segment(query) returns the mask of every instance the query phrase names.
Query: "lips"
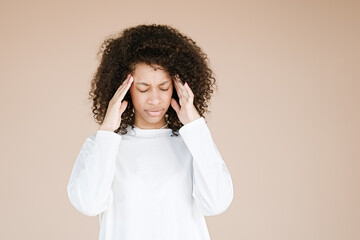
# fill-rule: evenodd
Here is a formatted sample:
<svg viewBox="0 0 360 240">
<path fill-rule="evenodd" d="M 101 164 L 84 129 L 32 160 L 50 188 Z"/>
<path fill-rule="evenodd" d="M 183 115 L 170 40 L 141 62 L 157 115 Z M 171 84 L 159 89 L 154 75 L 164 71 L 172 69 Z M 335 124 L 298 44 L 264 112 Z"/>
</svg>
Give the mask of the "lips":
<svg viewBox="0 0 360 240">
<path fill-rule="evenodd" d="M 144 110 L 151 116 L 157 116 L 161 115 L 162 111 L 162 109 L 158 109 L 160 110 Z"/>
<path fill-rule="evenodd" d="M 162 111 L 162 109 L 156 109 L 152 110 L 145 110 L 148 111 L 153 112 Z"/>
</svg>

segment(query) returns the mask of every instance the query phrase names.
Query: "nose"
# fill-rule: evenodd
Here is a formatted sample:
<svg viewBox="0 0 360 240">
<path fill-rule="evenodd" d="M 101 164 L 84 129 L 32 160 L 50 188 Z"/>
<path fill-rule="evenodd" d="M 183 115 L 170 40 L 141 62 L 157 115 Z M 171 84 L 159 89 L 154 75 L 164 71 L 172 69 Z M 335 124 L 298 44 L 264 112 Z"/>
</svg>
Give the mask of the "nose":
<svg viewBox="0 0 360 240">
<path fill-rule="evenodd" d="M 152 105 L 156 105 L 160 104 L 161 100 L 161 98 L 160 93 L 156 90 L 152 90 L 151 89 L 150 94 L 148 98 L 148 104 Z"/>
</svg>

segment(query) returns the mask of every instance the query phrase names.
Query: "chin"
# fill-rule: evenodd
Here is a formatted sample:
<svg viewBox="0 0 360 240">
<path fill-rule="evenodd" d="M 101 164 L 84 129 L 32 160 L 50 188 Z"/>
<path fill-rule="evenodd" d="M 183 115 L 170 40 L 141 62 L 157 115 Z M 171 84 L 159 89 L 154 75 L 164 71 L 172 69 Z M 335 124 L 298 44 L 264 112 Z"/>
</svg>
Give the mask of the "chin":
<svg viewBox="0 0 360 240">
<path fill-rule="evenodd" d="M 141 121 L 143 121 L 151 125 L 156 124 L 157 124 L 164 119 L 166 113 L 168 108 L 163 108 L 160 113 L 154 113 L 148 112 L 148 109 L 142 109 L 142 111 L 137 111 L 136 110 L 135 115 L 138 115 L 142 120 L 138 119 Z"/>
<path fill-rule="evenodd" d="M 154 124 L 159 123 L 162 119 L 162 117 L 159 117 L 155 118 L 146 118 L 145 120 L 146 122 Z"/>
</svg>

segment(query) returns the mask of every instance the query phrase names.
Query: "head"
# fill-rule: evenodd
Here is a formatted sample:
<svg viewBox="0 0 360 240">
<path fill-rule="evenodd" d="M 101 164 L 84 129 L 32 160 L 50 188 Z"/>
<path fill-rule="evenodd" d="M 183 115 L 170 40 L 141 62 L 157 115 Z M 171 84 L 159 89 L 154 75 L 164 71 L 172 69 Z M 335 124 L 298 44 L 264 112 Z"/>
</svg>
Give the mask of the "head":
<svg viewBox="0 0 360 240">
<path fill-rule="evenodd" d="M 146 129 L 159 128 L 163 127 L 166 123 L 165 115 L 169 107 L 173 92 L 173 81 L 170 75 L 161 66 L 155 65 L 151 65 L 141 62 L 136 64 L 133 73 L 134 81 L 129 90 L 131 96 L 131 100 L 134 107 L 135 119 L 135 125 L 141 128 Z"/>
<path fill-rule="evenodd" d="M 173 82 L 177 74 L 183 83 L 187 82 L 194 94 L 194 106 L 203 118 L 205 113 L 209 113 L 208 107 L 213 89 L 216 84 L 207 56 L 195 42 L 175 29 L 169 26 L 152 24 L 153 25 L 140 25 L 126 29 L 116 35 L 107 38 L 100 49 L 101 61 L 96 73 L 92 79 L 90 97 L 93 101 L 92 111 L 95 119 L 99 124 L 103 122 L 109 102 L 118 88 L 130 72 L 134 77 L 134 81 L 124 99 L 129 103 L 122 115 L 121 125 L 116 131 L 125 134 L 128 126 L 140 125 L 144 128 L 160 128 L 167 123 L 175 135 L 183 125 L 179 120 L 175 111 L 170 104 L 171 98 L 179 101 Z M 151 110 L 161 110 L 161 113 L 150 113 Z"/>
</svg>

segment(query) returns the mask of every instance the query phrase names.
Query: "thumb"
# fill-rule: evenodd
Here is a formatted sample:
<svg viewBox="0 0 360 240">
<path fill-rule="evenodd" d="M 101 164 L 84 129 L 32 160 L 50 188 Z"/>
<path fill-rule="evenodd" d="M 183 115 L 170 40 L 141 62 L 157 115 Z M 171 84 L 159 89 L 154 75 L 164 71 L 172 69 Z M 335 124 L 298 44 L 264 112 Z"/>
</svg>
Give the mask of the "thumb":
<svg viewBox="0 0 360 240">
<path fill-rule="evenodd" d="M 179 109 L 180 111 L 180 106 L 179 105 L 173 97 L 171 100 L 171 105 L 178 115 Z"/>
</svg>

